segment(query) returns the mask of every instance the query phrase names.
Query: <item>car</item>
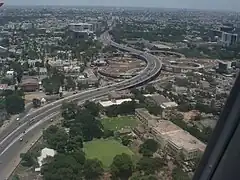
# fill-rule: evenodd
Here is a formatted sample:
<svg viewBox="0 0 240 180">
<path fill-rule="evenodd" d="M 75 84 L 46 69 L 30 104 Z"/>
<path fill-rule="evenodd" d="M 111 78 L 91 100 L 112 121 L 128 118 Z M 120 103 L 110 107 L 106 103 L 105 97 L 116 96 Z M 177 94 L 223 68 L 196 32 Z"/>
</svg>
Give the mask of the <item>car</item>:
<svg viewBox="0 0 240 180">
<path fill-rule="evenodd" d="M 50 119 L 50 122 L 53 122 L 53 119 Z"/>
<path fill-rule="evenodd" d="M 22 136 L 20 139 L 19 137 L 19 141 L 23 141 L 23 140 Z"/>
<path fill-rule="evenodd" d="M 19 121 L 20 119 L 21 118 L 17 118 L 16 121 Z"/>
</svg>

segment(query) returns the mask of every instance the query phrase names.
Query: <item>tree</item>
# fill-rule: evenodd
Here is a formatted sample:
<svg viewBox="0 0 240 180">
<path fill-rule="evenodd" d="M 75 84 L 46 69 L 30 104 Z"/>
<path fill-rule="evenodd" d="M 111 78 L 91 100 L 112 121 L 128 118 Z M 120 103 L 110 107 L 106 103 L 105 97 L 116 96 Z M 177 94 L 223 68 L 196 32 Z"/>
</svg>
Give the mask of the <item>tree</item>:
<svg viewBox="0 0 240 180">
<path fill-rule="evenodd" d="M 84 165 L 86 160 L 85 153 L 81 150 L 76 151 L 78 152 L 71 153 L 71 154 L 77 162 L 78 163 L 82 165 Z"/>
<path fill-rule="evenodd" d="M 29 167 L 33 166 L 35 163 L 35 161 L 32 154 L 28 152 L 26 153 L 22 153 L 20 154 L 21 162 L 22 166 Z"/>
<path fill-rule="evenodd" d="M 19 176 L 15 174 L 12 178 L 12 180 L 20 180 Z"/>
<path fill-rule="evenodd" d="M 146 157 L 142 157 L 137 164 L 137 169 L 144 172 L 145 175 L 154 174 L 155 172 L 156 171 L 162 168 L 164 164 L 163 159 L 159 158 Z"/>
<path fill-rule="evenodd" d="M 60 85 L 61 87 L 60 81 L 58 81 L 51 77 L 46 77 L 48 78 L 44 78 L 42 81 L 43 87 L 46 93 L 52 94 L 57 93 L 59 93 Z"/>
<path fill-rule="evenodd" d="M 155 87 L 149 84 L 145 87 L 145 89 L 146 91 L 151 94 L 155 92 L 156 92 L 156 91 Z"/>
<path fill-rule="evenodd" d="M 84 103 L 84 107 L 94 116 L 98 116 L 100 111 L 100 107 L 96 104 L 93 102 L 87 101 Z"/>
<path fill-rule="evenodd" d="M 107 115 L 107 116 L 114 117 L 118 115 L 122 115 L 133 114 L 135 111 L 136 106 L 136 102 L 133 100 L 134 101 L 124 102 L 122 104 L 118 105 L 113 105 L 106 108 L 105 111 Z"/>
<path fill-rule="evenodd" d="M 78 108 L 76 103 L 70 102 L 64 102 L 62 105 L 62 117 L 67 121 L 63 121 L 66 122 L 62 124 L 64 125 L 62 126 L 69 127 L 69 123 L 68 119 L 69 120 L 75 119 L 77 114 Z"/>
<path fill-rule="evenodd" d="M 108 129 L 104 129 L 103 138 L 106 139 L 110 137 L 114 136 L 114 131 Z"/>
<path fill-rule="evenodd" d="M 50 147 L 50 148 L 54 149 L 59 152 L 64 153 L 66 150 L 66 146 L 68 142 L 68 135 L 65 131 L 65 130 L 58 128 L 57 126 L 51 125 L 50 127 L 43 131 L 43 138 L 47 143 Z"/>
<path fill-rule="evenodd" d="M 67 144 L 67 151 L 70 152 L 77 152 L 83 148 L 83 143 L 82 136 L 77 135 L 77 136 L 70 138 L 70 139 Z"/>
<path fill-rule="evenodd" d="M 99 178 L 103 173 L 104 171 L 102 162 L 97 159 L 90 159 L 86 160 L 86 161 L 84 165 L 84 170 L 83 172 L 86 179 L 93 179 L 91 180 L 99 179 Z"/>
<path fill-rule="evenodd" d="M 124 179 L 128 179 L 132 174 L 134 166 L 132 160 L 130 156 L 124 153 L 123 154 L 115 156 L 111 165 L 111 168 L 110 166 L 112 176 L 117 178 Z"/>
<path fill-rule="evenodd" d="M 6 97 L 6 109 L 8 113 L 13 114 L 17 114 L 24 111 L 25 107 L 24 99 L 20 96 L 16 94 L 13 94 Z"/>
<path fill-rule="evenodd" d="M 158 177 L 154 175 L 144 175 L 138 174 L 133 176 L 128 180 L 160 180 L 159 177 Z"/>
<path fill-rule="evenodd" d="M 152 114 L 156 116 L 162 113 L 163 109 L 159 106 L 155 105 L 149 105 L 145 108 L 150 112 L 148 113 Z"/>
<path fill-rule="evenodd" d="M 172 176 L 173 180 L 190 180 L 190 179 L 187 173 L 183 172 L 182 169 L 181 169 L 177 167 L 178 168 L 174 168 L 172 172 Z"/>
<path fill-rule="evenodd" d="M 20 63 L 12 61 L 10 65 L 10 66 L 14 71 L 15 73 L 16 71 L 16 77 L 18 82 L 20 83 L 23 75 L 23 69 Z"/>
<path fill-rule="evenodd" d="M 26 61 L 25 61 L 22 66 L 23 70 L 26 71 L 29 69 L 29 63 Z"/>
<path fill-rule="evenodd" d="M 128 146 L 132 141 L 130 136 L 126 135 L 127 136 L 123 136 L 121 139 L 122 143 L 124 146 Z"/>
<path fill-rule="evenodd" d="M 82 169 L 83 169 L 81 164 L 77 162 L 77 160 L 70 154 L 58 154 L 54 156 L 52 160 L 44 164 L 41 169 L 41 174 L 43 175 L 43 179 L 46 180 L 77 180 L 82 178 L 80 177 L 83 177 L 82 173 Z"/>
<path fill-rule="evenodd" d="M 39 99 L 35 98 L 32 100 L 33 107 L 36 108 L 40 107 L 41 105 L 41 101 Z"/>
<path fill-rule="evenodd" d="M 147 139 L 144 143 L 140 145 L 140 147 L 139 152 L 143 154 L 143 156 L 153 156 L 151 155 L 157 151 L 159 146 L 157 142 L 153 139 Z"/>
<path fill-rule="evenodd" d="M 12 85 L 15 84 L 15 80 L 14 82 L 15 79 L 10 78 L 6 77 L 4 77 L 1 79 L 1 83 L 4 84 Z"/>
<path fill-rule="evenodd" d="M 97 120 L 90 112 L 86 110 L 81 110 L 83 111 L 79 111 L 76 117 L 74 123 L 76 124 L 73 126 L 79 125 L 79 133 L 80 131 L 83 137 L 84 141 L 90 141 L 94 138 L 98 138 L 102 137 L 103 133 L 103 127 L 101 123 L 101 121 Z M 71 132 L 70 133 L 71 135 Z"/>
<path fill-rule="evenodd" d="M 65 88 L 67 90 L 71 90 L 69 89 L 75 90 L 76 88 L 76 84 L 72 77 L 71 76 L 67 76 L 69 77 L 66 77 L 66 81 Z"/>
</svg>

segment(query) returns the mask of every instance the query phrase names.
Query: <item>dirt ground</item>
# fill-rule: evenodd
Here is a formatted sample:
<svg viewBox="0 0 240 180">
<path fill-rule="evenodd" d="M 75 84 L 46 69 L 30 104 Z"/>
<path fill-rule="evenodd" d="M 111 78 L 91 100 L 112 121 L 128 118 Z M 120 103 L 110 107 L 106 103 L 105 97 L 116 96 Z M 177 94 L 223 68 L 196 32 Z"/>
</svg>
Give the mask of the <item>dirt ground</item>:
<svg viewBox="0 0 240 180">
<path fill-rule="evenodd" d="M 32 101 L 32 99 L 37 98 L 42 98 L 46 96 L 45 93 L 41 92 L 34 92 L 32 93 L 25 93 L 25 103 L 28 103 Z"/>
</svg>

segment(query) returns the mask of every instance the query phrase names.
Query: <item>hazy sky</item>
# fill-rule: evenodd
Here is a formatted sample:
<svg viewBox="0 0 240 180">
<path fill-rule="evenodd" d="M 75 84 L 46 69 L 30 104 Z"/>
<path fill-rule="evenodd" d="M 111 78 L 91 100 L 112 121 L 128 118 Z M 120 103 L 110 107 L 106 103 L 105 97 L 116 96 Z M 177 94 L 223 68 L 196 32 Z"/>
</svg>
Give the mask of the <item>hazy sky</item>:
<svg viewBox="0 0 240 180">
<path fill-rule="evenodd" d="M 137 6 L 144 7 L 152 7 L 173 8 L 183 8 L 204 9 L 210 9 L 229 10 L 240 11 L 240 0 L 0 0 L 5 2 L 5 4 L 12 5 L 87 5 L 116 6 L 129 6 L 133 7 Z"/>
</svg>

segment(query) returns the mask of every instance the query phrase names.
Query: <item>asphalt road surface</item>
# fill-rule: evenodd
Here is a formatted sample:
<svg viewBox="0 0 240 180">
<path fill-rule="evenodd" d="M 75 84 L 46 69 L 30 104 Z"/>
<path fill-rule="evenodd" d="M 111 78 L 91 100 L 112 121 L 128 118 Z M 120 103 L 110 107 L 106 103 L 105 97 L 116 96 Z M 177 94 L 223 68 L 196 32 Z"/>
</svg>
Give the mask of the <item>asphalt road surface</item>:
<svg viewBox="0 0 240 180">
<path fill-rule="evenodd" d="M 105 33 L 101 38 L 104 43 L 108 43 L 117 48 L 137 54 L 143 57 L 147 62 L 147 67 L 136 76 L 130 79 L 117 83 L 111 85 L 90 90 L 73 95 L 67 97 L 63 99 L 58 100 L 50 104 L 48 104 L 30 113 L 21 120 L 21 124 L 13 130 L 12 128 L 10 134 L 3 136 L 0 140 L 0 176 L 1 180 L 9 177 L 12 172 L 19 161 L 19 157 L 20 153 L 26 151 L 26 146 L 30 146 L 26 143 L 35 135 L 41 133 L 43 126 L 49 123 L 48 119 L 50 119 L 49 115 L 55 114 L 60 112 L 62 103 L 65 101 L 71 101 L 75 100 L 85 102 L 83 101 L 89 100 L 103 96 L 108 94 L 109 91 L 116 90 L 125 89 L 139 84 L 146 81 L 159 73 L 162 65 L 159 59 L 154 56 L 126 46 L 124 45 L 120 45 L 112 41 L 108 33 Z M 22 136 L 23 140 L 21 143 L 18 139 Z M 46 122 L 42 120 L 47 119 Z M 29 128 L 32 131 L 28 131 Z"/>
</svg>

